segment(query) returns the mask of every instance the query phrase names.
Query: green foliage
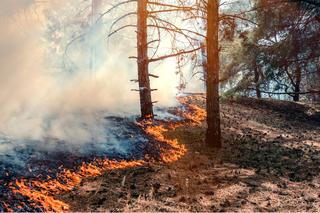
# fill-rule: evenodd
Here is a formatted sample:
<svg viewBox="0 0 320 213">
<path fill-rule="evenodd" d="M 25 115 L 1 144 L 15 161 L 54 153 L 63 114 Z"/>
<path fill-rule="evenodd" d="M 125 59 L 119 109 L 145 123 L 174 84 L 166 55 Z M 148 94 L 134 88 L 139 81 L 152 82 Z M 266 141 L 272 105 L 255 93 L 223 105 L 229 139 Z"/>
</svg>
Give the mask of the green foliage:
<svg viewBox="0 0 320 213">
<path fill-rule="evenodd" d="M 237 91 L 249 92 L 253 87 L 272 92 L 284 92 L 307 91 L 311 88 L 315 88 L 319 87 L 320 77 L 320 40 L 320 22 L 317 16 L 314 15 L 314 10 L 309 9 L 293 2 L 280 2 L 276 0 L 255 0 L 253 5 L 254 15 L 249 16 L 251 21 L 258 24 L 240 32 L 237 36 L 223 52 L 221 56 L 229 58 L 224 60 L 223 71 L 223 75 L 229 77 L 224 86 L 229 84 L 228 90 L 230 87 L 230 82 L 233 82 L 231 88 Z"/>
</svg>

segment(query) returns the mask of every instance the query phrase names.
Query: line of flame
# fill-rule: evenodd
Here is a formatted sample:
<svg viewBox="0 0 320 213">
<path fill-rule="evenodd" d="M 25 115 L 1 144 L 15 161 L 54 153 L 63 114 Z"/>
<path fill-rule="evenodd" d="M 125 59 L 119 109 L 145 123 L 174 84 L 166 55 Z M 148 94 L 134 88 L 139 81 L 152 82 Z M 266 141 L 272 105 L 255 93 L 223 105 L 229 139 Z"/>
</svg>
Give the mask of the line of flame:
<svg viewBox="0 0 320 213">
<path fill-rule="evenodd" d="M 78 171 L 74 172 L 70 170 L 65 170 L 58 174 L 58 179 L 50 179 L 45 181 L 41 180 L 30 180 L 22 179 L 10 184 L 13 192 L 27 197 L 34 203 L 32 207 L 43 209 L 46 211 L 62 212 L 70 210 L 70 206 L 62 201 L 58 200 L 55 196 L 69 191 L 79 185 L 84 178 L 95 177 L 100 175 L 109 170 L 130 168 L 144 165 L 148 160 L 119 161 L 111 160 L 97 160 L 92 163 L 83 163 L 80 167 Z M 170 149 L 164 148 L 160 148 L 160 152 L 161 160 L 166 163 L 171 163 L 177 161 L 186 154 L 187 148 L 176 139 L 170 139 L 166 138 L 165 133 L 170 130 L 174 129 L 184 124 L 186 122 L 174 122 L 163 124 L 155 124 L 151 121 L 146 121 L 140 125 L 147 134 L 160 143 L 166 144 L 170 146 Z M 196 104 L 191 104 L 192 100 L 189 96 L 177 99 L 189 109 L 176 112 L 185 118 L 193 125 L 198 125 L 202 123 L 206 116 L 205 110 Z M 10 207 L 6 209 L 10 211 Z M 20 204 L 22 207 L 23 203 Z"/>
</svg>

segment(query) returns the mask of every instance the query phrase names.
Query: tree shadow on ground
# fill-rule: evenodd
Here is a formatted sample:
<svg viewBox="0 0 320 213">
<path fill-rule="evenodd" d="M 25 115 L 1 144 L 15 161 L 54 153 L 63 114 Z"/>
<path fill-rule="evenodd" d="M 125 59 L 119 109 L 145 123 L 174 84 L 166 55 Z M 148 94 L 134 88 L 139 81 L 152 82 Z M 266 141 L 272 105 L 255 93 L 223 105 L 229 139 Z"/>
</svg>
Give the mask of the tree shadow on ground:
<svg viewBox="0 0 320 213">
<path fill-rule="evenodd" d="M 258 110 L 269 110 L 273 113 L 278 113 L 282 119 L 288 122 L 295 121 L 290 125 L 301 124 L 306 123 L 306 124 L 319 127 L 320 125 L 320 112 L 309 106 L 308 105 L 294 102 L 263 99 L 241 98 L 237 100 L 236 99 L 236 103 L 247 107 Z"/>
<path fill-rule="evenodd" d="M 289 204 L 281 204 L 276 207 L 270 204 L 271 199 L 266 195 L 274 193 L 281 197 L 282 196 L 286 197 L 290 191 L 287 185 L 288 181 L 296 183 L 313 187 L 312 182 L 314 178 L 319 177 L 320 171 L 320 149 L 314 147 L 307 144 L 300 144 L 296 147 L 292 145 L 292 140 L 283 138 L 272 141 L 265 141 L 251 136 L 241 135 L 232 135 L 236 140 L 226 140 L 223 148 L 220 152 L 219 158 L 225 163 L 230 163 L 241 169 L 247 169 L 255 171 L 254 175 L 241 177 L 223 177 L 221 181 L 236 184 L 243 183 L 249 187 L 249 191 L 240 191 L 233 196 L 219 204 L 219 208 L 213 207 L 212 211 L 217 211 L 229 209 L 239 209 L 248 203 L 248 198 L 264 192 L 265 205 L 252 202 L 255 206 L 255 211 L 278 211 L 282 208 L 284 209 L 289 208 Z M 303 202 L 306 202 L 306 206 L 301 207 L 304 211 L 310 208 L 314 208 L 310 204 L 316 200 L 316 198 L 302 197 Z M 270 182 L 276 184 L 277 188 L 276 192 L 272 192 L 263 185 Z M 225 132 L 225 134 L 235 134 L 231 132 Z M 285 201 L 279 201 L 280 203 Z"/>
<path fill-rule="evenodd" d="M 282 139 L 266 142 L 252 138 L 241 137 L 233 141 L 229 142 L 222 152 L 222 159 L 226 162 L 236 164 L 241 168 L 246 168 L 255 169 L 257 173 L 263 172 L 264 173 L 287 178 L 291 181 L 311 181 L 316 176 L 320 174 L 320 151 L 309 145 L 305 144 L 301 144 L 299 148 L 291 147 L 286 145 L 289 140 Z"/>
</svg>

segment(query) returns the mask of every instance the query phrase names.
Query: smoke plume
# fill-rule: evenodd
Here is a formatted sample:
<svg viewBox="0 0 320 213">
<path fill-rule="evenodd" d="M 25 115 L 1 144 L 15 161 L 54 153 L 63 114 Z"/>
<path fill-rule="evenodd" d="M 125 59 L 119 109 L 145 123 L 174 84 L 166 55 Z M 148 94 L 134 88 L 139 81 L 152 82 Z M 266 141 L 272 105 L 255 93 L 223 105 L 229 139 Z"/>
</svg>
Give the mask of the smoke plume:
<svg viewBox="0 0 320 213">
<path fill-rule="evenodd" d="M 98 24 L 91 20 L 93 14 L 81 14 L 80 8 L 83 1 L 73 0 L 66 3 L 54 0 L 46 2 L 34 2 L 1 19 L 0 58 L 1 69 L 0 90 L 0 130 L 2 136 L 21 141 L 31 140 L 42 141 L 52 138 L 72 144 L 83 144 L 94 141 L 114 140 L 108 136 L 108 121 L 101 119 L 106 116 L 118 115 L 130 117 L 139 114 L 138 95 L 130 89 L 137 89 L 137 85 L 129 81 L 137 78 L 135 61 L 128 59 L 128 56 L 135 55 L 134 29 L 131 36 L 117 35 L 111 39 L 107 39 L 107 33 L 109 26 L 108 18 Z M 154 87 L 158 88 L 159 92 L 154 94 L 154 98 L 163 106 L 171 106 L 176 104 L 175 97 L 176 93 L 177 79 L 171 63 L 164 63 L 156 68 L 161 71 L 159 80 L 152 83 Z M 104 9 L 103 4 L 100 9 Z M 1 6 L 2 10 L 6 10 Z"/>
</svg>

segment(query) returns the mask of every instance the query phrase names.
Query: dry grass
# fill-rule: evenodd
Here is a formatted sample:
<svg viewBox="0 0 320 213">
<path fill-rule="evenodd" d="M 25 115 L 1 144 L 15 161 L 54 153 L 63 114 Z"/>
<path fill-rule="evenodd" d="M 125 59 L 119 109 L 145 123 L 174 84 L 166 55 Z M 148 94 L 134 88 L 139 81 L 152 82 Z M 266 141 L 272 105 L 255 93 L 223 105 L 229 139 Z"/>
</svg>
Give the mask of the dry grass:
<svg viewBox="0 0 320 213">
<path fill-rule="evenodd" d="M 205 126 L 202 124 L 198 126 L 188 125 L 166 132 L 165 137 L 176 140 L 185 145 L 188 151 L 184 157 L 177 161 L 169 164 L 157 163 L 151 163 L 142 167 L 110 171 L 102 176 L 85 180 L 69 194 L 59 197 L 71 205 L 73 211 L 178 211 L 320 211 L 320 148 L 320 125 L 316 118 L 303 106 L 282 102 L 258 101 L 248 99 L 222 103 L 223 137 L 224 148 L 218 152 L 206 147 L 204 143 Z M 201 99 L 196 103 L 201 106 Z"/>
</svg>

